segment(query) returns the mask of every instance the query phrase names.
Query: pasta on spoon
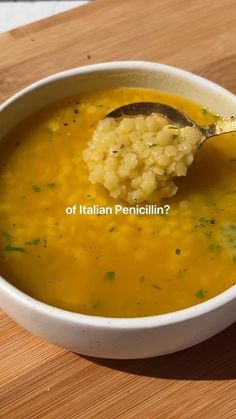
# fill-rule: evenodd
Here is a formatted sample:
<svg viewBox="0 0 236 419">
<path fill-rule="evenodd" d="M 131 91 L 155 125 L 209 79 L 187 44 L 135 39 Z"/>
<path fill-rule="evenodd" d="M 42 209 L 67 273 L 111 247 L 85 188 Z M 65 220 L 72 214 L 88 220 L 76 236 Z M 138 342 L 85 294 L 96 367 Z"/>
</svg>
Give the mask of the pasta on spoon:
<svg viewBox="0 0 236 419">
<path fill-rule="evenodd" d="M 113 111 L 104 119 L 98 122 L 97 127 L 92 138 L 83 154 L 84 160 L 87 164 L 90 172 L 89 180 L 94 184 L 99 183 L 105 187 L 113 198 L 120 198 L 131 204 L 145 201 L 152 202 L 175 195 L 178 189 L 174 182 L 174 178 L 181 176 L 186 176 L 188 166 L 193 162 L 195 152 L 204 140 L 213 136 L 236 130 L 236 121 L 235 117 L 220 121 L 205 127 L 198 126 L 184 114 L 178 110 L 167 105 L 149 102 L 141 102 L 124 106 Z M 155 112 L 151 110 L 161 110 L 163 114 Z M 172 117 L 170 121 L 169 115 Z"/>
</svg>

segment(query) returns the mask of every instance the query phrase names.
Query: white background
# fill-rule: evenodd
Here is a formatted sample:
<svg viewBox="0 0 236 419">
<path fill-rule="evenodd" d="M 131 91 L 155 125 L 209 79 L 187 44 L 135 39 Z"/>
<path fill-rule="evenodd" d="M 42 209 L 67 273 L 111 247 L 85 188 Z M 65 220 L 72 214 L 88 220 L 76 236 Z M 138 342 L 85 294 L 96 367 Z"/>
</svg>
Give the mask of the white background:
<svg viewBox="0 0 236 419">
<path fill-rule="evenodd" d="M 35 0 L 27 1 L 16 0 L 4 1 L 0 0 L 0 32 L 4 32 L 20 26 L 55 14 L 87 3 L 93 0 L 75 0 L 65 1 L 61 0 L 55 1 L 50 0 L 40 1 Z"/>
</svg>

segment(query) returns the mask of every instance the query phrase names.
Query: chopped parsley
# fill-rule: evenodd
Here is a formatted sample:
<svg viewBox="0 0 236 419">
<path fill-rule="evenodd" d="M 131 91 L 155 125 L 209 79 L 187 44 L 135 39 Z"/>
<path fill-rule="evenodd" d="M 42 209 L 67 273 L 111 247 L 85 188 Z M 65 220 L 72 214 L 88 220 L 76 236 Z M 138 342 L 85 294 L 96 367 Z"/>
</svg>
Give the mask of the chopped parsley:
<svg viewBox="0 0 236 419">
<path fill-rule="evenodd" d="M 208 230 L 209 227 L 211 226 L 211 227 L 216 224 L 216 220 L 213 218 L 208 219 L 203 217 L 200 217 L 198 220 L 199 222 L 200 223 L 195 225 L 195 230 L 199 231 L 207 237 L 209 238 L 213 238 L 215 232 L 210 229 Z"/>
<path fill-rule="evenodd" d="M 49 183 L 46 185 L 50 188 L 54 188 L 56 185 L 56 183 L 52 182 L 53 183 Z"/>
<path fill-rule="evenodd" d="M 203 299 L 205 298 L 205 293 L 203 289 L 198 289 L 200 290 L 196 291 L 195 296 L 196 298 Z"/>
<path fill-rule="evenodd" d="M 9 233 L 4 232 L 4 238 L 7 244 L 3 247 L 3 251 L 8 252 L 18 252 L 25 253 L 26 251 L 23 247 L 13 246 L 12 243 L 13 238 L 12 237 Z"/>
<path fill-rule="evenodd" d="M 40 243 L 40 239 L 38 237 L 37 239 L 33 239 L 33 240 L 26 242 L 25 241 L 25 245 L 38 245 Z"/>
<path fill-rule="evenodd" d="M 213 219 L 207 219 L 203 217 L 200 217 L 199 219 L 200 223 L 207 224 L 215 224 L 216 222 L 216 220 L 212 218 Z"/>
<path fill-rule="evenodd" d="M 113 232 L 115 229 L 114 225 L 113 228 L 112 226 L 109 230 L 109 232 Z"/>
<path fill-rule="evenodd" d="M 220 250 L 222 249 L 221 245 L 220 245 L 216 243 L 213 243 L 208 246 L 208 250 L 211 252 L 215 252 Z"/>
<path fill-rule="evenodd" d="M 33 190 L 36 194 L 37 193 L 41 192 L 41 189 L 39 185 L 33 185 Z"/>
<path fill-rule="evenodd" d="M 105 279 L 109 281 L 113 281 L 115 278 L 115 272 L 113 271 L 108 271 L 107 273 L 106 271 L 105 278 Z"/>
<path fill-rule="evenodd" d="M 236 256 L 236 224 L 225 224 L 221 229 L 222 233 L 222 237 L 225 245 L 226 245 L 232 256 Z"/>
<path fill-rule="evenodd" d="M 155 143 L 152 144 L 151 145 L 150 143 L 149 148 L 156 147 L 158 145 Z"/>
<path fill-rule="evenodd" d="M 222 226 L 222 231 L 228 232 L 230 233 L 234 232 L 235 234 L 236 230 L 236 224 L 230 224 L 228 225 L 227 225 L 223 227 Z"/>
<path fill-rule="evenodd" d="M 207 108 L 205 107 L 203 107 L 202 110 L 203 115 L 208 115 L 218 120 L 222 119 L 221 118 L 219 114 L 213 112 Z"/>
<path fill-rule="evenodd" d="M 181 249 L 180 248 L 176 248 L 175 251 L 176 255 L 180 255 L 181 253 Z"/>
<path fill-rule="evenodd" d="M 26 250 L 24 248 L 20 247 L 13 246 L 9 244 L 7 245 L 3 248 L 3 251 L 8 252 L 15 252 L 26 253 Z"/>
<path fill-rule="evenodd" d="M 213 237 L 213 232 L 212 231 L 208 231 L 204 233 L 206 237 L 211 238 Z"/>
</svg>

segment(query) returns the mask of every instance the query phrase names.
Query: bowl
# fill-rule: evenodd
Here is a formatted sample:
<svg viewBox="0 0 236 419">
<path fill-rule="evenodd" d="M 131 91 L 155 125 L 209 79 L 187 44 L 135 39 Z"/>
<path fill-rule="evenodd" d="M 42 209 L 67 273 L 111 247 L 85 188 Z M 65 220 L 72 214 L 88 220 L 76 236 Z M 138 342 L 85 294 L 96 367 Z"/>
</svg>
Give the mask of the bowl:
<svg viewBox="0 0 236 419">
<path fill-rule="evenodd" d="M 211 337 L 230 325 L 236 320 L 236 285 L 207 301 L 189 308 L 161 315 L 137 318 L 113 318 L 92 316 L 70 312 L 43 303 L 27 295 L 0 277 L 0 305 L 4 311 L 27 330 L 53 344 L 84 355 L 105 358 L 129 359 L 153 357 L 178 351 L 190 347 Z M 229 116 L 235 112 L 236 104 L 236 96 L 210 81 L 185 71 L 165 65 L 147 62 L 113 62 L 86 66 L 59 73 L 37 82 L 19 92 L 0 106 L 0 140 L 18 123 L 30 114 L 59 99 L 90 89 L 124 86 L 154 88 L 171 92 L 201 103 L 224 116 Z"/>
</svg>

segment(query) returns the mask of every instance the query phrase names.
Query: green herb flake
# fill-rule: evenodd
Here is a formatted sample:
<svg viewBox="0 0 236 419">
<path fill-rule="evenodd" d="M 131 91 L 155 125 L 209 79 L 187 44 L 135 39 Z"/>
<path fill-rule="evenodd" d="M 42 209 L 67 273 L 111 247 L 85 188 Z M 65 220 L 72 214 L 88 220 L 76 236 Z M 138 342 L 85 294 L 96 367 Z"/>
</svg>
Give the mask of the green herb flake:
<svg viewBox="0 0 236 419">
<path fill-rule="evenodd" d="M 200 217 L 199 220 L 201 223 L 208 223 L 209 220 L 203 217 Z"/>
<path fill-rule="evenodd" d="M 154 143 L 150 145 L 149 144 L 149 148 L 156 147 L 157 145 L 158 144 Z"/>
<path fill-rule="evenodd" d="M 33 185 L 33 190 L 36 194 L 37 193 L 41 192 L 41 189 L 39 185 Z"/>
<path fill-rule="evenodd" d="M 196 291 L 195 296 L 196 298 L 203 299 L 205 298 L 205 293 L 203 289 L 198 289 L 200 290 Z"/>
<path fill-rule="evenodd" d="M 33 240 L 26 242 L 25 241 L 25 245 L 38 245 L 40 243 L 40 239 L 38 237 L 37 239 L 33 239 Z"/>
<path fill-rule="evenodd" d="M 115 272 L 113 271 L 108 271 L 110 272 L 106 272 L 105 277 L 105 279 L 109 281 L 113 281 L 115 278 Z"/>
<path fill-rule="evenodd" d="M 114 225 L 113 228 L 112 226 L 109 230 L 109 232 L 113 232 L 115 229 Z"/>
<path fill-rule="evenodd" d="M 207 231 L 209 232 L 205 232 L 205 236 L 209 238 L 212 238 L 213 236 L 213 232 L 211 231 Z"/>
<path fill-rule="evenodd" d="M 222 231 L 226 232 L 227 233 L 236 232 L 236 224 L 230 224 L 228 225 L 227 225 L 223 227 L 222 226 Z"/>
<path fill-rule="evenodd" d="M 172 139 L 175 139 L 179 136 L 177 134 L 173 134 L 172 137 Z"/>
<path fill-rule="evenodd" d="M 230 252 L 231 256 L 236 256 L 236 224 L 227 224 L 221 227 L 223 243 L 225 244 L 228 251 Z"/>
<path fill-rule="evenodd" d="M 159 285 L 155 284 L 151 284 L 152 287 L 158 290 L 161 290 L 162 289 Z"/>
<path fill-rule="evenodd" d="M 53 183 L 48 183 L 47 186 L 52 189 L 53 188 L 56 186 L 56 183 L 52 182 Z"/>
<path fill-rule="evenodd" d="M 6 245 L 3 249 L 3 251 L 8 252 L 15 252 L 26 253 L 26 250 L 24 248 L 20 247 L 13 246 L 9 244 L 10 245 Z"/>
<path fill-rule="evenodd" d="M 233 157 L 228 160 L 231 162 L 236 162 L 236 157 Z"/>
<path fill-rule="evenodd" d="M 211 225 L 216 224 L 216 220 L 213 218 L 209 219 L 203 218 L 205 217 L 201 217 L 197 220 L 200 222 L 200 226 L 199 224 L 198 227 L 206 227 L 206 225 L 211 224 Z"/>
<path fill-rule="evenodd" d="M 180 255 L 181 253 L 181 249 L 180 248 L 176 248 L 175 251 L 176 255 Z"/>
<path fill-rule="evenodd" d="M 221 245 L 214 243 L 213 243 L 208 246 L 208 250 L 211 252 L 216 252 L 222 249 Z"/>
<path fill-rule="evenodd" d="M 139 277 L 139 280 L 142 284 L 145 280 L 145 276 L 143 275 Z"/>
<path fill-rule="evenodd" d="M 220 115 L 216 113 L 211 111 L 211 110 L 205 107 L 203 107 L 202 110 L 202 114 L 204 115 L 208 115 L 212 117 L 216 120 L 218 120 L 222 119 Z"/>
</svg>

